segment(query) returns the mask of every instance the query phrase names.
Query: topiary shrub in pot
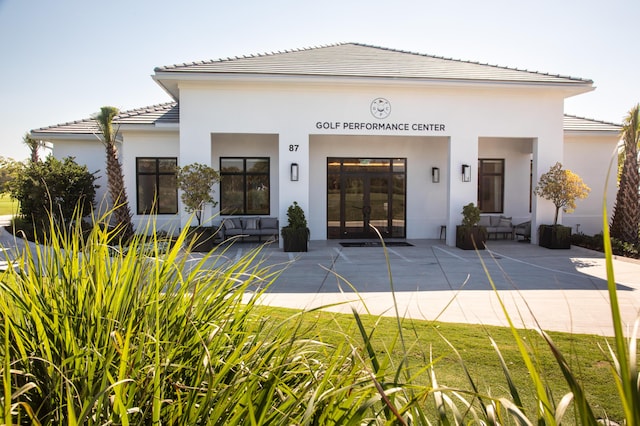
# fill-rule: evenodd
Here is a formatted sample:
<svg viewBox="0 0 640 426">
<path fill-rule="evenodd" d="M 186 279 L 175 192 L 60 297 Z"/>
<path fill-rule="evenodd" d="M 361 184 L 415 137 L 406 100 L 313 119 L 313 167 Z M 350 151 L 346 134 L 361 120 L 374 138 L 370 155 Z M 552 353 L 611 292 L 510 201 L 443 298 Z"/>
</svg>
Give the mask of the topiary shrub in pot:
<svg viewBox="0 0 640 426">
<path fill-rule="evenodd" d="M 578 175 L 567 169 L 562 169 L 562 164 L 557 162 L 548 172 L 542 175 L 534 191 L 535 194 L 545 199 L 552 201 L 555 206 L 555 215 L 553 225 L 540 225 L 538 231 L 539 245 L 551 249 L 569 249 L 571 245 L 571 228 L 557 223 L 560 209 L 561 207 L 565 213 L 572 213 L 576 207 L 575 202 L 578 198 L 582 199 L 588 196 L 590 189 L 582 180 Z"/>
<path fill-rule="evenodd" d="M 176 176 L 178 188 L 182 190 L 181 198 L 186 212 L 194 214 L 198 222 L 198 227 L 191 227 L 187 236 L 188 243 L 193 243 L 191 250 L 199 252 L 207 252 L 213 249 L 214 229 L 210 226 L 202 227 L 201 223 L 203 211 L 206 204 L 210 204 L 215 207 L 217 204 L 213 197 L 213 187 L 220 179 L 219 173 L 209 166 L 204 164 L 194 163 L 182 167 L 178 167 Z"/>
<path fill-rule="evenodd" d="M 456 227 L 456 247 L 466 250 L 480 249 L 481 250 L 485 248 L 485 243 L 487 239 L 487 229 L 483 226 L 479 226 L 478 224 L 480 220 L 480 209 L 471 202 L 463 207 L 462 213 L 463 217 L 462 224 Z"/>
<path fill-rule="evenodd" d="M 281 233 L 283 240 L 283 247 L 285 252 L 307 252 L 310 233 L 303 209 L 294 201 L 287 211 L 288 225 L 281 229 Z"/>
</svg>

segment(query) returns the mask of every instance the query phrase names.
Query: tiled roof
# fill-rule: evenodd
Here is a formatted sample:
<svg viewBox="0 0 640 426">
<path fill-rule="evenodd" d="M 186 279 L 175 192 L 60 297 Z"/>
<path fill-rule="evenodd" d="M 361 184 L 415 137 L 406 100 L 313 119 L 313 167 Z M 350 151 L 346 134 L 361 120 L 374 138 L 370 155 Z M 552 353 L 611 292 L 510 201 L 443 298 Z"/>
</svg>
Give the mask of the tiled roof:
<svg viewBox="0 0 640 426">
<path fill-rule="evenodd" d="M 591 85 L 591 80 L 498 66 L 391 49 L 354 43 L 345 43 L 326 46 L 264 54 L 181 64 L 159 67 L 155 69 L 156 74 L 175 73 L 205 73 L 307 76 L 356 77 L 464 81 L 479 81 Z"/>
<path fill-rule="evenodd" d="M 563 124 L 564 131 L 576 131 L 599 132 L 613 132 L 620 133 L 622 126 L 618 124 L 597 120 L 565 114 Z"/>
<path fill-rule="evenodd" d="M 160 124 L 179 123 L 179 108 L 177 102 L 172 102 L 126 111 L 121 111 L 114 119 L 114 124 L 118 124 L 122 125 L 129 124 L 144 124 L 151 125 Z M 96 122 L 92 117 L 86 119 L 74 121 L 32 130 L 31 133 L 35 135 L 60 134 L 75 134 L 79 135 L 88 134 L 88 135 L 100 133 L 99 129 Z"/>
<path fill-rule="evenodd" d="M 121 112 L 114 121 L 120 124 L 150 124 L 173 123 L 179 123 L 179 108 L 177 102 L 170 102 L 163 104 L 150 106 L 150 107 L 139 108 L 134 110 Z"/>
</svg>

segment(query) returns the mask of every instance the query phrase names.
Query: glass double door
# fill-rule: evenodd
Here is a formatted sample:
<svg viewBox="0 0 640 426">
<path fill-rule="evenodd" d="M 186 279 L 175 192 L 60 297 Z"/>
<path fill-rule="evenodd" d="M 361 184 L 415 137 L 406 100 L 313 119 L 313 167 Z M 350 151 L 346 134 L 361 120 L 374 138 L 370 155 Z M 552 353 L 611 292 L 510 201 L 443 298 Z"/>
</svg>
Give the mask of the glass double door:
<svg viewBox="0 0 640 426">
<path fill-rule="evenodd" d="M 376 228 L 383 237 L 405 238 L 405 171 L 406 159 L 368 159 L 330 158 L 328 162 L 328 186 L 327 190 L 328 210 L 328 238 L 377 238 Z"/>
</svg>

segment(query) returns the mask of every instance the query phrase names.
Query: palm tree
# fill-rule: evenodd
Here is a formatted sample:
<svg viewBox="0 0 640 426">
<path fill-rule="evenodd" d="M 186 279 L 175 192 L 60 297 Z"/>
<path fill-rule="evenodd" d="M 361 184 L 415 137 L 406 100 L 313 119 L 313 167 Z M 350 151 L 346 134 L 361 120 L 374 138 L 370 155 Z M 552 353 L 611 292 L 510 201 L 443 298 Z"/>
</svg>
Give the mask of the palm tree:
<svg viewBox="0 0 640 426">
<path fill-rule="evenodd" d="M 640 217 L 640 197 L 639 193 L 640 183 L 640 173 L 638 167 L 638 145 L 640 141 L 640 104 L 637 104 L 629 113 L 624 123 L 622 131 L 622 137 L 624 145 L 624 161 L 620 177 L 618 190 L 610 230 L 611 236 L 623 241 L 635 244 L 639 243 Z"/>
<path fill-rule="evenodd" d="M 23 138 L 23 143 L 29 148 L 30 152 L 30 161 L 34 163 L 39 161 L 39 154 L 38 149 L 44 145 L 42 141 L 38 141 L 30 137 L 29 133 L 26 133 Z"/>
<path fill-rule="evenodd" d="M 132 215 L 129 206 L 121 164 L 118 158 L 118 151 L 116 146 L 117 130 L 114 131 L 113 125 L 113 121 L 119 112 L 117 108 L 105 105 L 95 119 L 102 134 L 101 140 L 105 146 L 106 150 L 106 168 L 108 183 L 108 189 L 111 200 L 113 204 L 113 213 L 119 228 L 119 233 L 124 241 L 129 240 L 133 235 Z"/>
</svg>

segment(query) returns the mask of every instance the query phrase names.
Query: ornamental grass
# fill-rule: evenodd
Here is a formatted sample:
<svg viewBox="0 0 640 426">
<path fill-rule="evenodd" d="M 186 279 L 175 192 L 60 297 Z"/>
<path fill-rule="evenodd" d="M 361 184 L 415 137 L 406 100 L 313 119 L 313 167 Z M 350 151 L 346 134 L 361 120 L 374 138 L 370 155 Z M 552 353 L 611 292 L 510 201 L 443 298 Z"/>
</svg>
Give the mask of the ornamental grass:
<svg viewBox="0 0 640 426">
<path fill-rule="evenodd" d="M 546 346 L 532 345 L 527 332 L 510 325 L 511 338 L 529 375 L 529 381 L 515 380 L 498 344 L 487 336 L 487 346 L 492 346 L 501 369 L 492 374 L 503 378 L 503 393 L 484 388 L 465 355 L 465 348 L 451 344 L 449 353 L 460 365 L 455 387 L 441 381 L 438 367 L 444 355 L 419 344 L 409 321 L 396 312 L 394 329 L 381 345 L 375 320 L 352 311 L 354 329 L 333 328 L 329 340 L 319 323 L 308 322 L 308 312 L 269 316 L 269 309 L 258 305 L 261 296 L 287 265 L 270 266 L 258 247 L 239 258 L 228 255 L 229 246 L 216 248 L 202 257 L 192 257 L 186 229 L 169 242 L 160 239 L 152 222 L 124 248 L 111 246 L 114 230 L 96 224 L 87 235 L 81 226 L 61 229 L 52 222 L 50 235 L 30 249 L 4 251 L 11 263 L 0 275 L 0 378 L 3 389 L 0 415 L 2 424 L 83 425 L 352 425 L 509 424 L 520 425 L 573 423 L 595 425 L 601 415 L 582 387 L 581 376 L 545 332 L 538 331 Z M 626 338 L 619 313 L 609 247 L 605 247 L 615 336 L 610 345 L 603 339 L 602 352 L 609 359 L 610 379 L 615 385 L 624 416 L 616 420 L 631 425 L 640 424 L 640 403 L 636 353 L 637 327 Z M 539 354 L 542 349 L 552 354 L 567 390 L 559 395 L 550 388 Z M 390 292 L 394 298 L 393 277 L 389 272 Z M 450 342 L 443 333 L 439 341 Z"/>
</svg>

